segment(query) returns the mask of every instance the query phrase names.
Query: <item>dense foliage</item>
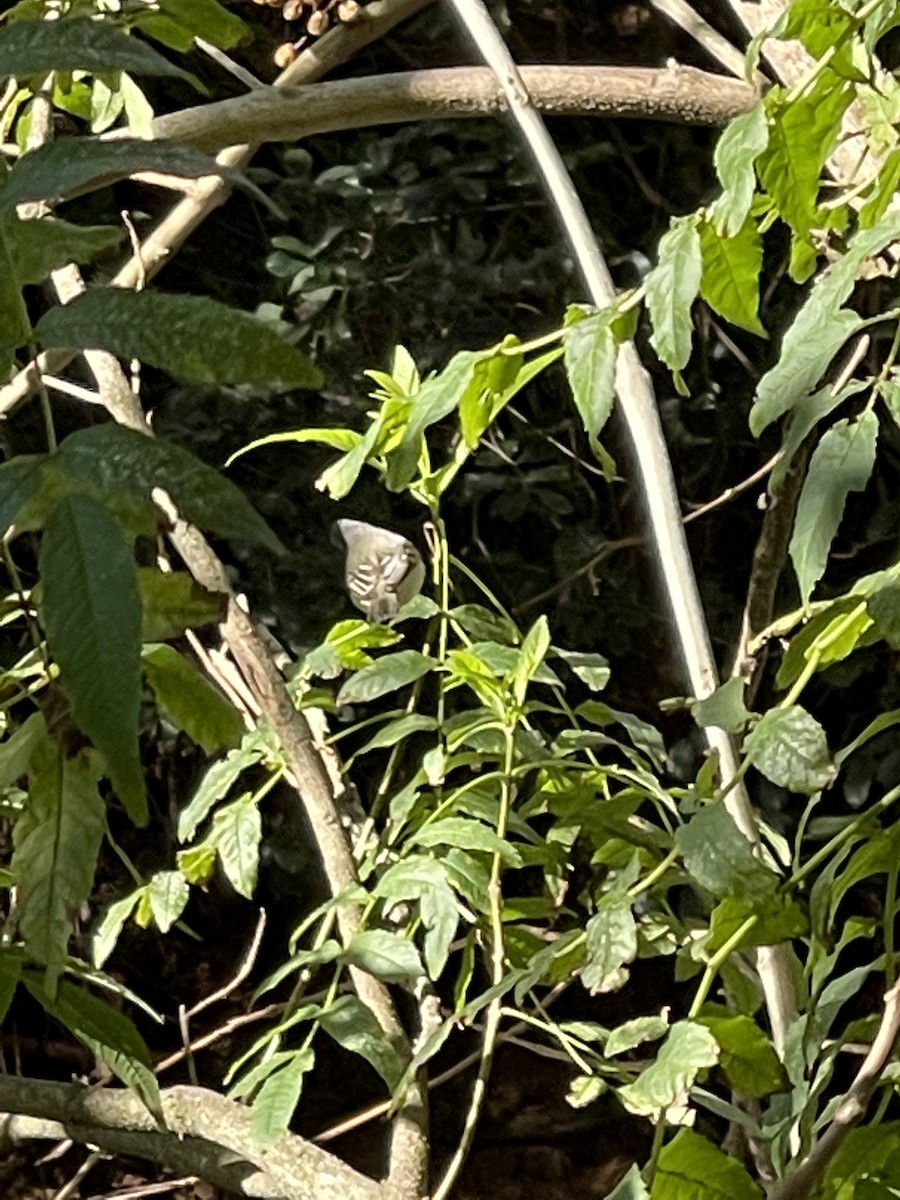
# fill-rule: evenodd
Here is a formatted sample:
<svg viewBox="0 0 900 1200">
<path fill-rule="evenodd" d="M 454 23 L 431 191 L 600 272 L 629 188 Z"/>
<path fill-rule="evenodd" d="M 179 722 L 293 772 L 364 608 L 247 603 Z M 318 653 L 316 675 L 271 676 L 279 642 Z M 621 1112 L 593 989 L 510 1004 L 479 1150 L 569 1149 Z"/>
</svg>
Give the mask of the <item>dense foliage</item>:
<svg viewBox="0 0 900 1200">
<path fill-rule="evenodd" d="M 552 207 L 527 150 L 496 117 L 365 130 L 348 89 L 346 128 L 265 152 L 245 175 L 185 140 L 152 137 L 154 111 L 241 103 L 210 67 L 255 39 L 291 70 L 305 71 L 304 46 L 340 46 L 405 0 L 258 11 L 250 6 L 70 3 L 52 22 L 36 0 L 9 7 L 0 34 L 5 164 L 0 170 L 0 406 L 8 421 L 0 489 L 6 575 L 2 649 L 5 926 L 0 952 L 0 1008 L 7 1022 L 53 1020 L 137 1097 L 131 1108 L 103 1107 L 126 1091 L 0 1078 L 0 1106 L 78 1125 L 80 1142 L 139 1155 L 251 1194 L 377 1196 L 379 1185 L 299 1135 L 319 1131 L 309 1104 L 340 1073 L 342 1106 L 391 1120 L 387 1175 L 397 1200 L 425 1194 L 427 1092 L 471 1054 L 469 1088 L 427 1194 L 451 1195 L 482 1121 L 498 1047 L 512 1040 L 563 1063 L 569 1107 L 629 1119 L 635 1146 L 611 1194 L 631 1198 L 890 1195 L 900 1184 L 893 1045 L 900 1028 L 896 938 L 900 595 L 896 550 L 900 313 L 893 296 L 900 231 L 900 88 L 891 61 L 897 6 L 884 0 L 797 0 L 748 48 L 746 108 L 720 134 L 642 123 L 630 137 L 581 117 L 551 128 L 612 262 L 618 292 L 600 304 L 579 255 L 554 239 L 579 213 Z M 403 528 L 429 557 L 429 585 L 385 625 L 346 615 L 330 521 L 346 514 Z M 191 214 L 153 245 L 147 182 L 184 191 L 187 210 L 239 186 L 219 225 L 242 251 L 188 242 L 161 288 L 149 279 L 195 227 Z M 636 431 L 635 345 L 650 368 L 669 448 Z M 587 59 L 594 28 L 629 29 L 619 5 L 556 17 Z M 429 62 L 445 62 L 449 28 L 429 9 L 411 34 Z M 766 84 L 758 72 L 785 42 L 802 47 L 800 76 Z M 506 12 L 517 55 L 547 14 L 525 2 Z M 683 549 L 668 479 L 673 468 L 699 580 L 677 572 Z M 140 957 L 174 958 L 185 990 L 168 998 Z M 242 1007 L 191 1043 L 190 1021 L 225 998 Z M 191 938 L 217 946 L 213 979 L 190 976 Z M 664 147 L 691 150 L 672 181 Z M 225 1148 L 219 1160 L 202 1159 L 191 1138 Z M 153 1025 L 180 1018 L 181 1045 Z M 253 937 L 254 896 L 271 916 Z M 145 251 L 116 268 L 129 236 Z M 240 109 L 223 107 L 219 146 Z M 406 65 L 389 47 L 376 66 Z"/>
</svg>

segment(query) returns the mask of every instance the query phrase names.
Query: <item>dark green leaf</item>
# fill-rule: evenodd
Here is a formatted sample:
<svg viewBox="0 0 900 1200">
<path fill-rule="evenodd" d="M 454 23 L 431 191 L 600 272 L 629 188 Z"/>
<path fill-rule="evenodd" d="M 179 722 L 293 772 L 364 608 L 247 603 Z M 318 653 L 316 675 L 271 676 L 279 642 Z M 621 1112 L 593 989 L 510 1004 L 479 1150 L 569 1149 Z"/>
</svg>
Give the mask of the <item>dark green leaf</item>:
<svg viewBox="0 0 900 1200">
<path fill-rule="evenodd" d="M 828 786 L 834 778 L 836 772 L 830 756 L 824 731 L 819 723 L 798 704 L 785 708 L 770 709 L 746 738 L 745 750 L 751 763 L 771 781 L 792 791 L 811 794 Z"/>
<path fill-rule="evenodd" d="M 204 678 L 195 666 L 171 646 L 159 644 L 143 647 L 142 666 L 148 684 L 154 693 L 157 703 L 169 716 L 177 727 L 181 729 L 210 755 L 239 744 L 244 731 L 244 723 L 239 713 L 220 691 Z"/>
<path fill-rule="evenodd" d="M 789 551 L 797 576 L 803 604 L 807 603 L 814 588 L 824 572 L 830 548 L 841 520 L 848 493 L 865 490 L 874 465 L 879 422 L 874 412 L 869 408 L 854 421 L 842 420 L 826 431 L 813 454 L 798 505 Z"/>
<path fill-rule="evenodd" d="M 727 896 L 713 909 L 708 947 L 711 952 L 722 948 L 752 916 L 756 920 L 751 928 L 744 930 L 740 945 L 744 949 L 759 945 L 773 945 L 804 935 L 809 930 L 809 919 L 799 903 L 776 893 L 751 897 Z"/>
<path fill-rule="evenodd" d="M 234 484 L 182 448 L 158 438 L 150 438 L 115 423 L 107 423 L 80 429 L 64 440 L 54 461 L 76 485 L 106 489 L 111 493 L 124 490 L 148 499 L 154 488 L 161 487 L 169 494 L 185 519 L 221 535 L 259 543 L 277 553 L 284 550 L 281 542 Z"/>
<path fill-rule="evenodd" d="M 378 1072 L 390 1090 L 396 1086 L 403 1073 L 403 1065 L 396 1050 L 387 1039 L 372 1012 L 356 997 L 347 995 L 340 998 L 329 1008 L 322 1011 L 319 1016 L 320 1025 L 344 1048 L 364 1058 Z"/>
<path fill-rule="evenodd" d="M 105 141 L 81 138 L 67 138 L 46 144 L 18 159 L 0 191 L 0 207 L 10 209 L 24 202 L 43 200 L 52 205 L 128 178 L 136 173 L 146 171 L 186 178 L 196 178 L 224 172 L 211 156 L 177 142 L 134 138 Z"/>
<path fill-rule="evenodd" d="M 323 377 L 309 359 L 251 314 L 229 307 L 207 297 L 169 294 L 152 291 L 134 292 L 117 288 L 94 288 L 65 305 L 49 309 L 38 322 L 35 334 L 45 347 L 105 349 L 120 357 L 139 359 L 188 382 L 262 385 L 280 388 L 319 388 Z"/>
<path fill-rule="evenodd" d="M 228 598 L 224 593 L 207 591 L 184 571 L 163 573 L 155 568 L 138 568 L 138 583 L 142 606 L 142 636 L 144 641 L 151 642 L 163 641 L 180 637 L 186 630 L 220 622 L 224 617 Z"/>
<path fill-rule="evenodd" d="M 133 550 L 116 520 L 102 507 L 85 496 L 72 495 L 61 502 L 47 523 L 40 550 L 40 569 L 43 591 L 41 613 L 50 650 L 59 667 L 61 684 L 69 697 L 76 722 L 104 756 L 111 780 L 132 819 L 142 825 L 148 817 L 138 745 L 138 720 L 140 696 L 140 647 L 141 615 Z"/>
<path fill-rule="evenodd" d="M 47 460 L 47 455 L 19 455 L 0 465 L 0 531 L 7 532 L 19 516 L 25 506 L 41 489 L 43 481 L 42 469 Z"/>
<path fill-rule="evenodd" d="M 171 63 L 139 39 L 129 36 L 106 20 L 99 21 L 79 18 L 67 18 L 54 21 L 17 21 L 0 30 L 0 75 L 23 79 L 42 72 L 82 70 L 101 73 L 121 70 L 137 74 L 191 78 L 187 72 Z"/>
<path fill-rule="evenodd" d="M 0 791 L 7 790 L 29 772 L 32 756 L 48 737 L 47 725 L 42 713 L 34 712 L 0 744 Z"/>
<path fill-rule="evenodd" d="M 158 1085 L 150 1064 L 150 1056 L 146 1045 L 131 1020 L 121 1011 L 64 978 L 60 983 L 57 995 L 51 999 L 37 982 L 26 975 L 22 981 L 37 1001 L 101 1059 L 119 1079 L 136 1092 L 148 1109 L 162 1122 Z"/>
<path fill-rule="evenodd" d="M 12 214 L 4 214 L 3 219 L 12 261 L 12 270 L 20 286 L 45 282 L 51 272 L 69 263 L 87 263 L 118 245 L 123 237 L 123 231 L 111 226 L 80 226 L 52 218 L 36 220 L 20 220 Z"/>
<path fill-rule="evenodd" d="M 19 883 L 19 929 L 29 953 L 58 973 L 64 964 L 74 915 L 91 894 L 98 854 L 106 830 L 105 807 L 97 788 L 99 775 L 88 754 L 65 759 L 54 742 L 46 740 L 34 756 L 27 802 L 13 829 L 15 848 L 11 864 Z"/>
</svg>

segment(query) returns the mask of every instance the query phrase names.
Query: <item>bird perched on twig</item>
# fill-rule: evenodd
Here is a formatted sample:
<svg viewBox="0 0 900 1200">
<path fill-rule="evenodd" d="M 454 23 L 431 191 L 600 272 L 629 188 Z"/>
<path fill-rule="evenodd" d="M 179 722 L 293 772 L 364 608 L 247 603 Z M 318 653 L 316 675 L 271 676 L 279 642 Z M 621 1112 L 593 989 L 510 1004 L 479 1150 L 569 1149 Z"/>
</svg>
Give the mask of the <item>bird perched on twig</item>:
<svg viewBox="0 0 900 1200">
<path fill-rule="evenodd" d="M 379 624 L 389 620 L 421 590 L 425 577 L 425 565 L 419 551 L 408 539 L 393 531 L 358 520 L 341 519 L 337 523 L 347 547 L 345 576 L 350 598 L 371 623 Z"/>
</svg>

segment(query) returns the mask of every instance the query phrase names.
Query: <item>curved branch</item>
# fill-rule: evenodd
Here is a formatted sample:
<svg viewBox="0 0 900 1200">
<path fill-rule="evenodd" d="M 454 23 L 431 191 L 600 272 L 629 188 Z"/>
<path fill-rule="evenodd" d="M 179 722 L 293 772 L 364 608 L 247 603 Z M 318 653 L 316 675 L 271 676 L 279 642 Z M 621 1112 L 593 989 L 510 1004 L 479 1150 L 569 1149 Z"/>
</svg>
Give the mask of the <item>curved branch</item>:
<svg viewBox="0 0 900 1200">
<path fill-rule="evenodd" d="M 489 67 L 440 68 L 321 83 L 313 86 L 258 89 L 240 97 L 183 110 L 155 119 L 154 134 L 214 151 L 236 142 L 293 141 L 310 135 L 385 124 L 499 114 L 507 109 L 503 90 Z M 753 107 L 758 95 L 746 82 L 675 64 L 661 69 L 546 65 L 521 67 L 521 74 L 536 107 L 547 115 L 570 116 L 629 117 L 718 126 Z M 105 139 L 127 136 L 127 131 L 116 131 Z"/>
</svg>

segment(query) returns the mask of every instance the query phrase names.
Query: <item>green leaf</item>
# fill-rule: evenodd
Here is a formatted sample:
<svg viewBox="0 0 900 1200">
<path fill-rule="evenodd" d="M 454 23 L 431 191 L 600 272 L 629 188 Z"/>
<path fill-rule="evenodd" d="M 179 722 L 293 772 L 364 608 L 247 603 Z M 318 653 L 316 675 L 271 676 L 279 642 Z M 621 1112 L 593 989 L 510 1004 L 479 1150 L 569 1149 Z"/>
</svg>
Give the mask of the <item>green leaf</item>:
<svg viewBox="0 0 900 1200">
<path fill-rule="evenodd" d="M 783 688 L 790 686 L 803 672 L 814 657 L 818 671 L 847 657 L 859 646 L 871 644 L 879 638 L 867 606 L 873 597 L 865 602 L 851 595 L 841 597 L 818 612 L 793 637 L 776 676 L 776 687 Z"/>
<path fill-rule="evenodd" d="M 578 1109 L 586 1107 L 608 1092 L 609 1086 L 601 1077 L 592 1075 L 581 1075 L 573 1078 L 570 1082 L 566 1100 L 571 1107 Z"/>
<path fill-rule="evenodd" d="M 251 1113 L 251 1123 L 254 1135 L 259 1144 L 264 1147 L 270 1146 L 286 1131 L 302 1091 L 304 1077 L 314 1066 L 315 1057 L 312 1048 L 304 1048 L 291 1054 L 289 1061 L 267 1077 L 253 1103 Z"/>
<path fill-rule="evenodd" d="M 231 12 L 216 0 L 192 0 L 186 5 L 183 0 L 158 0 L 159 10 L 188 29 L 192 34 L 207 41 L 221 49 L 230 49 L 251 36 L 250 27 L 235 14 Z"/>
<path fill-rule="evenodd" d="M 224 466 L 229 467 L 238 459 L 253 450 L 270 445 L 285 443 L 303 444 L 309 442 L 325 445 L 346 452 L 353 450 L 362 440 L 360 435 L 354 431 L 341 428 L 328 429 L 309 428 L 270 434 L 252 441 L 230 455 Z"/>
<path fill-rule="evenodd" d="M 357 756 L 376 750 L 393 746 L 406 739 L 416 732 L 433 731 L 437 726 L 437 719 L 421 714 L 409 714 L 389 722 L 368 742 L 357 752 Z"/>
<path fill-rule="evenodd" d="M 780 456 L 772 470 L 769 482 L 769 490 L 773 493 L 778 490 L 789 471 L 796 455 L 807 436 L 816 425 L 828 416 L 847 399 L 857 394 L 867 386 L 865 380 L 852 380 L 836 392 L 831 383 L 813 393 L 798 400 L 794 406 L 783 439 Z"/>
<path fill-rule="evenodd" d="M 4 227 L 0 223 L 0 363 L 6 363 L 3 369 L 8 372 L 8 352 L 31 341 L 32 331 L 27 309 L 15 271 L 13 259 L 13 247 Z"/>
<path fill-rule="evenodd" d="M 875 1200 L 878 1195 L 887 1200 L 894 1190 L 888 1191 L 882 1182 L 882 1172 L 900 1147 L 900 1122 L 895 1120 L 863 1125 L 850 1129 L 827 1166 L 820 1183 L 819 1194 L 823 1200 L 859 1200 L 861 1182 L 872 1180 L 882 1189 L 865 1200 Z"/>
<path fill-rule="evenodd" d="M 649 1041 L 654 1041 L 664 1036 L 669 1028 L 668 1022 L 657 1016 L 646 1016 L 630 1019 L 611 1031 L 606 1039 L 604 1046 L 604 1055 L 609 1057 L 626 1052 Z"/>
<path fill-rule="evenodd" d="M 719 139 L 714 154 L 714 166 L 724 193 L 714 202 L 712 214 L 717 226 L 727 236 L 734 236 L 744 225 L 748 217 L 756 186 L 755 160 L 768 144 L 768 122 L 764 107 L 761 100 L 749 111 L 732 120 Z"/>
<path fill-rule="evenodd" d="M 769 114 L 769 143 L 756 162 L 761 182 L 772 197 L 782 218 L 801 236 L 810 234 L 815 220 L 821 170 L 836 141 L 844 112 L 853 98 L 853 89 L 833 71 L 825 69 L 802 96 L 788 99 L 784 89 L 774 87 L 764 101 Z"/>
<path fill-rule="evenodd" d="M 486 356 L 485 352 L 461 351 L 455 355 L 439 374 L 425 381 L 409 402 L 409 413 L 399 444 L 389 457 L 386 475 L 387 486 L 393 491 L 402 491 L 413 478 L 419 461 L 425 430 L 451 413 L 460 405 L 469 389 L 476 388 L 480 391 L 482 385 L 476 370 Z"/>
<path fill-rule="evenodd" d="M 261 544 L 275 553 L 283 552 L 284 546 L 235 485 L 183 448 L 159 438 L 151 438 L 112 422 L 81 429 L 66 438 L 53 460 L 78 487 L 95 487 L 111 494 L 121 491 L 148 499 L 154 488 L 161 487 L 169 494 L 186 520 L 226 537 L 233 537 Z"/>
<path fill-rule="evenodd" d="M 579 679 L 592 691 L 602 691 L 609 681 L 611 670 L 607 659 L 602 654 L 564 650 L 553 646 L 552 655 L 561 658 L 575 675 Z"/>
<path fill-rule="evenodd" d="M 683 1020 L 673 1024 L 655 1059 L 634 1082 L 619 1088 L 618 1096 L 628 1111 L 657 1120 L 664 1116 L 674 1119 L 686 1109 L 690 1089 L 700 1071 L 717 1064 L 719 1056 L 719 1048 L 711 1033 L 703 1026 L 691 1020 Z"/>
<path fill-rule="evenodd" d="M 142 607 L 142 637 L 145 642 L 159 642 L 180 637 L 186 630 L 216 623 L 224 619 L 228 599 L 224 593 L 207 591 L 185 571 L 163 572 L 156 568 L 138 567 L 138 584 Z"/>
<path fill-rule="evenodd" d="M 164 644 L 144 646 L 141 662 L 146 680 L 160 708 L 166 712 L 173 722 L 210 755 L 239 744 L 244 731 L 243 720 L 235 708 L 199 671 L 196 666 L 172 647 Z"/>
<path fill-rule="evenodd" d="M 784 708 L 769 709 L 746 738 L 744 748 L 750 762 L 764 775 L 773 782 L 792 791 L 810 794 L 821 790 L 831 783 L 836 773 L 828 748 L 824 731 L 819 723 L 798 704 Z"/>
<path fill-rule="evenodd" d="M 763 1191 L 753 1180 L 740 1162 L 728 1156 L 710 1141 L 689 1129 L 681 1129 L 671 1143 L 662 1148 L 651 1192 L 651 1200 L 687 1200 L 691 1197 L 701 1197 L 705 1200 L 763 1200 Z"/>
<path fill-rule="evenodd" d="M 768 1037 L 749 1016 L 729 1012 L 725 1009 L 711 1007 L 704 1010 L 697 1020 L 712 1032 L 721 1050 L 720 1062 L 731 1087 L 743 1095 L 761 1099 L 786 1088 L 787 1080 L 784 1069 Z"/>
<path fill-rule="evenodd" d="M 434 660 L 416 651 L 406 650 L 383 656 L 350 677 L 340 689 L 337 698 L 338 705 L 365 703 L 397 690 L 412 683 L 426 674 L 436 665 Z"/>
<path fill-rule="evenodd" d="M 131 818 L 140 825 L 147 821 L 147 808 L 138 745 L 138 722 L 140 695 L 140 607 L 133 550 L 114 518 L 101 506 L 85 496 L 72 495 L 63 500 L 49 518 L 40 549 L 40 572 L 43 588 L 41 614 L 50 650 L 59 667 L 60 681 L 70 701 L 76 723 L 103 754 L 111 780 Z"/>
<path fill-rule="evenodd" d="M 874 622 L 880 636 L 884 638 L 893 649 L 900 649 L 900 582 L 878 590 L 866 600 L 866 611 Z"/>
<path fill-rule="evenodd" d="M 669 231 L 661 238 L 658 250 L 658 264 L 644 279 L 645 294 L 653 329 L 651 343 L 661 360 L 674 372 L 681 372 L 690 358 L 693 328 L 691 308 L 699 292 L 702 272 L 701 245 L 696 216 L 672 219 Z"/>
<path fill-rule="evenodd" d="M 798 505 L 789 551 L 797 576 L 803 604 L 807 603 L 816 584 L 824 573 L 829 551 L 842 517 L 848 493 L 864 491 L 874 465 L 879 420 L 870 408 L 853 421 L 840 420 L 823 435 L 812 456 Z"/>
<path fill-rule="evenodd" d="M 621 988 L 628 978 L 627 964 L 633 960 L 637 952 L 637 931 L 630 898 L 622 892 L 612 891 L 600 897 L 595 915 L 590 918 L 586 926 L 587 944 L 587 959 L 581 973 L 581 982 L 591 994 L 612 992 Z"/>
<path fill-rule="evenodd" d="M 720 686 L 705 699 L 694 702 L 691 706 L 691 713 L 700 728 L 715 727 L 723 729 L 730 733 L 740 732 L 753 714 L 745 706 L 743 699 L 746 681 L 736 676 Z"/>
<path fill-rule="evenodd" d="M 124 33 L 107 20 L 98 21 L 78 18 L 68 18 L 51 22 L 22 20 L 8 25 L 0 31 L 0 75 L 22 79 L 49 71 L 72 71 L 80 69 L 101 74 L 119 70 L 154 76 L 174 76 L 189 80 L 193 78 L 187 72 L 167 60 L 145 43 Z"/>
<path fill-rule="evenodd" d="M 383 930 L 365 930 L 355 935 L 340 957 L 349 966 L 355 966 L 387 982 L 400 982 L 417 978 L 423 974 L 423 966 L 417 950 L 413 943 L 393 933 Z"/>
<path fill-rule="evenodd" d="M 162 1123 L 158 1085 L 150 1064 L 150 1055 L 146 1045 L 131 1020 L 122 1012 L 68 980 L 62 979 L 56 997 L 50 998 L 39 983 L 26 975 L 22 981 L 37 1001 L 103 1061 L 116 1076 L 137 1094 L 153 1115 Z"/>
<path fill-rule="evenodd" d="M 421 917 L 426 931 L 424 946 L 426 967 L 430 978 L 437 980 L 446 964 L 450 946 L 458 925 L 459 915 L 456 899 L 449 885 L 447 872 L 443 864 L 431 858 L 414 855 L 403 859 L 389 867 L 374 889 L 373 894 L 393 900 L 418 900 Z"/>
<path fill-rule="evenodd" d="M 133 911 L 141 896 L 142 889 L 138 888 L 111 904 L 105 913 L 93 936 L 91 943 L 91 960 L 96 968 L 101 968 L 114 949 L 125 922 Z"/>
<path fill-rule="evenodd" d="M 244 770 L 256 766 L 270 757 L 272 747 L 267 744 L 268 740 L 265 732 L 253 731 L 245 735 L 241 745 L 228 753 L 224 759 L 213 764 L 208 770 L 193 797 L 179 815 L 177 833 L 179 841 L 186 842 L 194 836 L 197 828 L 217 802 L 225 796 Z"/>
<path fill-rule="evenodd" d="M 323 1029 L 345 1049 L 362 1057 L 376 1070 L 390 1089 L 394 1089 L 402 1076 L 404 1066 L 396 1050 L 388 1040 L 371 1011 L 354 996 L 347 995 L 340 998 L 329 1008 L 322 1011 L 318 1019 Z"/>
<path fill-rule="evenodd" d="M 710 921 L 710 933 L 707 947 L 710 953 L 720 949 L 753 917 L 756 922 L 748 929 L 744 930 L 740 945 L 743 950 L 753 946 L 777 944 L 808 933 L 809 920 L 803 907 L 796 901 L 788 899 L 779 893 L 769 895 L 747 896 L 727 895 L 713 910 Z"/>
<path fill-rule="evenodd" d="M 508 867 L 521 866 L 522 861 L 519 852 L 510 843 L 503 839 L 492 829 L 478 821 L 462 817 L 447 817 L 424 825 L 409 836 L 412 843 L 425 847 L 450 846 L 465 850 L 499 854 Z"/>
<path fill-rule="evenodd" d="M 848 249 L 813 286 L 805 303 L 784 338 L 778 362 L 759 380 L 756 399 L 750 417 L 750 429 L 756 437 L 774 420 L 791 410 L 816 384 L 841 346 L 860 327 L 861 319 L 857 314 L 840 308 L 853 288 L 859 268 L 866 259 L 879 253 L 900 236 L 900 213 L 890 211 L 875 228 L 856 235 Z"/>
<path fill-rule="evenodd" d="M 28 773 L 32 758 L 37 749 L 47 742 L 48 734 L 46 722 L 42 713 L 36 712 L 30 715 L 21 726 L 15 729 L 5 741 L 0 744 L 0 791 L 6 791 Z"/>
<path fill-rule="evenodd" d="M 153 918 L 161 933 L 166 933 L 181 915 L 188 901 L 190 892 L 189 885 L 183 874 L 177 870 L 158 871 L 152 876 L 147 889 L 148 898 Z"/>
<path fill-rule="evenodd" d="M 700 237 L 703 268 L 699 293 L 714 311 L 733 324 L 759 336 L 767 336 L 758 316 L 759 282 L 763 261 L 762 237 L 754 219 L 748 216 L 744 224 L 730 236 L 722 236 L 710 220 L 700 223 Z"/>
<path fill-rule="evenodd" d="M 256 886 L 259 861 L 259 851 L 262 834 L 261 821 L 258 807 L 251 794 L 246 794 L 219 809 L 214 816 L 210 841 L 217 849 L 227 878 L 238 893 L 248 899 L 252 898 Z"/>
<path fill-rule="evenodd" d="M 18 926 L 30 955 L 50 967 L 54 976 L 63 969 L 74 915 L 91 894 L 99 850 L 106 831 L 105 807 L 97 787 L 99 775 L 87 753 L 65 759 L 54 742 L 46 741 L 35 754 L 27 802 L 13 828 L 14 850 L 11 866 L 19 881 L 19 903 Z"/>
<path fill-rule="evenodd" d="M 564 345 L 564 364 L 576 407 L 589 440 L 593 443 L 598 437 L 611 413 L 615 395 L 614 385 L 618 345 L 610 325 L 610 312 L 594 313 L 566 329 Z"/>
<path fill-rule="evenodd" d="M 105 141 L 83 138 L 67 138 L 46 144 L 18 159 L 0 190 L 0 208 L 13 209 L 24 202 L 43 200 L 53 205 L 128 178 L 139 172 L 153 172 L 187 178 L 227 174 L 214 158 L 198 150 L 173 141 L 133 138 Z"/>
<path fill-rule="evenodd" d="M 698 883 L 716 896 L 733 895 L 756 900 L 771 897 L 777 888 L 779 880 L 755 855 L 751 844 L 738 828 L 721 802 L 699 809 L 687 824 L 676 831 L 676 845 L 682 855 L 686 868 Z"/>
<path fill-rule="evenodd" d="M 529 683 L 534 679 L 550 647 L 550 636 L 548 622 L 546 616 L 541 616 L 530 628 L 523 641 L 511 678 L 513 694 L 516 704 L 520 707 L 524 704 Z"/>
<path fill-rule="evenodd" d="M 254 316 L 202 296 L 176 295 L 152 291 L 134 292 L 118 288 L 94 288 L 67 304 L 49 309 L 36 324 L 36 335 L 45 348 L 104 349 L 122 358 L 136 358 L 188 382 L 261 385 L 280 389 L 321 387 L 323 377 L 306 356 L 286 342 Z"/>
<path fill-rule="evenodd" d="M 80 226 L 49 217 L 38 220 L 21 220 L 15 214 L 7 213 L 2 216 L 4 235 L 8 242 L 14 275 L 19 286 L 44 282 L 51 272 L 69 263 L 87 263 L 119 245 L 123 236 L 123 231 L 112 226 Z"/>
<path fill-rule="evenodd" d="M 19 455 L 0 465 L 0 530 L 5 535 L 27 505 L 40 491 L 43 481 L 43 468 L 47 460 L 47 455 Z"/>
</svg>

